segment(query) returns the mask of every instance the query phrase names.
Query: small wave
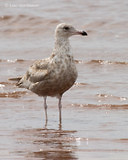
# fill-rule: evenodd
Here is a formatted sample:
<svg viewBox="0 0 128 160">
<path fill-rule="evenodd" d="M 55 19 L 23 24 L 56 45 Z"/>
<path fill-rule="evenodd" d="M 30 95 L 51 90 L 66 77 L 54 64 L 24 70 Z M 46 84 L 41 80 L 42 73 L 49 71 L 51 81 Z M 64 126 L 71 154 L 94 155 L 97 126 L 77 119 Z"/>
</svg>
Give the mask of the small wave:
<svg viewBox="0 0 128 160">
<path fill-rule="evenodd" d="M 4 87 L 2 88 L 14 85 L 12 82 L 6 81 L 8 82 L 0 82 L 0 87 Z"/>
<path fill-rule="evenodd" d="M 100 65 L 109 64 L 117 64 L 124 65 L 128 65 L 128 62 L 126 62 L 114 61 L 100 60 L 92 60 L 86 63 L 89 64 L 102 64 Z"/>
<path fill-rule="evenodd" d="M 126 97 L 122 97 L 114 96 L 111 94 L 112 95 L 106 94 L 97 94 L 97 96 L 102 98 L 113 97 L 119 99 L 123 98 L 126 99 L 128 99 Z"/>
<path fill-rule="evenodd" d="M 20 22 L 20 21 L 24 20 L 28 21 L 32 21 L 37 20 L 37 17 L 33 17 L 28 15 L 24 15 L 22 14 L 20 15 L 16 15 L 18 16 L 12 15 L 13 16 L 8 15 L 4 15 L 0 17 L 0 20 L 5 22 L 6 21 L 11 23 L 11 24 Z M 38 19 L 40 18 L 39 16 Z"/>
<path fill-rule="evenodd" d="M 9 35 L 13 33 L 17 34 L 22 33 L 32 32 L 32 34 L 35 30 L 34 26 L 35 28 L 35 26 L 39 27 L 39 24 L 42 24 L 42 19 L 44 18 L 39 17 L 35 17 L 27 15 L 16 15 L 18 16 L 13 15 L 11 16 L 9 15 L 5 15 L 0 17 L 1 25 L 2 33 L 7 34 L 5 35 Z"/>
<path fill-rule="evenodd" d="M 12 63 L 21 62 L 19 63 L 24 62 L 26 61 L 22 59 L 13 59 L 15 60 L 7 59 L 9 60 L 4 60 L 9 63 Z"/>
<path fill-rule="evenodd" d="M 1 31 L 2 29 L 1 35 L 2 33 L 7 35 L 8 36 L 13 34 L 11 33 L 16 34 L 25 33 L 25 35 L 28 33 L 35 34 L 44 32 L 45 33 L 49 31 L 48 28 L 49 26 L 50 28 L 51 24 L 56 24 L 60 23 L 60 21 L 52 19 L 45 19 L 44 17 L 38 16 L 34 16 L 22 14 L 20 15 L 10 15 L 12 16 L 8 15 L 4 15 L 0 17 L 1 25 Z"/>
<path fill-rule="evenodd" d="M 79 60 L 75 60 L 75 63 L 80 64 L 98 64 L 102 65 L 109 64 L 116 64 L 119 65 L 117 64 L 122 65 L 128 65 L 128 62 L 113 61 L 101 60 L 95 60 L 87 61 Z M 35 61 L 34 60 L 30 60 L 20 59 L 0 59 L 0 62 L 14 63 L 18 62 L 19 63 L 31 61 Z"/>
<path fill-rule="evenodd" d="M 85 83 L 81 83 L 77 82 L 76 81 L 75 86 L 85 86 L 89 84 Z"/>
<path fill-rule="evenodd" d="M 93 60 L 87 61 L 79 60 L 75 60 L 75 63 L 80 64 L 98 64 L 102 65 L 109 64 L 115 64 L 124 65 L 128 65 L 128 62 L 121 61 L 123 62 L 119 61 L 115 61 L 101 60 Z"/>
<path fill-rule="evenodd" d="M 13 18 L 12 17 L 12 16 L 9 15 L 5 15 L 0 17 L 0 21 L 7 21 Z"/>
<path fill-rule="evenodd" d="M 72 107 L 77 107 L 91 109 L 99 108 L 106 109 L 128 109 L 128 104 L 117 105 L 115 104 L 98 104 L 100 105 L 92 104 L 71 104 Z"/>
<path fill-rule="evenodd" d="M 0 98 L 18 98 L 27 93 L 28 92 L 22 91 L 13 91 L 15 92 L 2 93 L 0 93 Z"/>
<path fill-rule="evenodd" d="M 11 15 L 13 16 L 9 15 L 6 15 L 0 16 L 0 21 L 11 21 L 11 24 L 21 22 L 21 21 L 25 23 L 25 22 L 29 22 L 34 23 L 37 25 L 37 24 L 42 23 L 43 24 L 45 20 L 46 23 L 49 22 L 52 24 L 56 24 L 61 22 L 60 21 L 55 19 L 50 19 L 52 20 L 46 19 L 42 18 L 44 17 L 38 16 L 33 16 L 22 14 L 18 15 Z"/>
<path fill-rule="evenodd" d="M 30 61 L 34 61 L 33 60 L 29 60 L 19 59 L 0 59 L 0 62 L 13 63 L 18 63 L 16 62 L 21 63 L 22 63 Z"/>
<path fill-rule="evenodd" d="M 128 100 L 128 98 L 126 97 L 121 97 L 112 95 L 104 94 L 98 94 L 95 96 L 97 96 L 101 99 L 112 99 L 110 98 L 114 99 L 117 99 L 121 101 L 125 101 Z"/>
<path fill-rule="evenodd" d="M 0 89 L 2 89 L 6 86 L 4 84 L 0 84 Z"/>
<path fill-rule="evenodd" d="M 87 63 L 81 60 L 75 60 L 75 63 L 81 64 L 82 62 L 82 64 Z"/>
</svg>

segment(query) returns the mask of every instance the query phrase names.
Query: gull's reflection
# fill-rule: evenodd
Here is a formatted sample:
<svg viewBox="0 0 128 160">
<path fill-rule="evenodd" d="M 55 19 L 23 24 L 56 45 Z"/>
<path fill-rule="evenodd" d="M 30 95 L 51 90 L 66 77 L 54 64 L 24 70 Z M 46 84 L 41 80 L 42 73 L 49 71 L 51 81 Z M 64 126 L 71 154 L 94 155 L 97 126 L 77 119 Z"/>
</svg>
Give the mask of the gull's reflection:
<svg viewBox="0 0 128 160">
<path fill-rule="evenodd" d="M 77 147 L 75 137 L 73 137 L 73 134 L 77 131 L 66 130 L 62 130 L 62 125 L 59 125 L 59 129 L 55 130 L 56 129 L 47 129 L 45 126 L 45 129 L 32 129 L 22 130 L 20 134 L 22 135 L 22 140 L 20 137 L 21 144 L 25 146 L 25 144 L 28 144 L 26 150 L 24 148 L 24 151 L 25 157 L 32 158 L 51 159 L 60 160 L 74 160 L 78 158 L 76 156 L 75 158 L 75 153 L 74 153 Z M 28 147 L 29 145 L 29 149 Z M 22 148 L 23 150 L 23 147 Z M 18 154 L 18 151 L 17 152 Z"/>
</svg>

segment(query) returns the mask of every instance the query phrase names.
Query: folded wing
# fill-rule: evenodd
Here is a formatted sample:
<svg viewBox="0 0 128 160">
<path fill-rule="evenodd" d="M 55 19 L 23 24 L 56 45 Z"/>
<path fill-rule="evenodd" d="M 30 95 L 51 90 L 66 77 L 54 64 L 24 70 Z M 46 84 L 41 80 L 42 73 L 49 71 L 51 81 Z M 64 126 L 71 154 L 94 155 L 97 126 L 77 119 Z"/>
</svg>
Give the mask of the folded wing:
<svg viewBox="0 0 128 160">
<path fill-rule="evenodd" d="M 38 82 L 42 81 L 48 78 L 49 70 L 49 60 L 47 59 L 43 59 L 45 60 L 40 60 L 35 62 L 34 64 L 33 62 L 33 65 L 29 67 L 28 71 L 26 73 L 22 78 L 17 84 L 19 87 L 23 87 L 28 89 L 30 85 L 34 83 L 34 84 Z"/>
</svg>

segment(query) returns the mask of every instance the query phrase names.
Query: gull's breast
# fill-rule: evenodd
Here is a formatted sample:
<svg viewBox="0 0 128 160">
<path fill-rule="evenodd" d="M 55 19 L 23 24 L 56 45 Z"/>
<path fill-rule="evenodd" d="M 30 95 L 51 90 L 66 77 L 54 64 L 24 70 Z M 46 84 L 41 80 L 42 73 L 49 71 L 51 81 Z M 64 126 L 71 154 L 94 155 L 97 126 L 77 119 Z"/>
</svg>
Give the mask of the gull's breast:
<svg viewBox="0 0 128 160">
<path fill-rule="evenodd" d="M 74 61 L 71 57 L 64 57 L 66 58 L 61 58 L 53 61 L 50 65 L 50 67 L 49 74 L 47 79 L 38 83 L 34 85 L 33 91 L 37 94 L 41 96 L 54 96 L 62 94 L 69 89 L 73 85 L 77 78 L 77 72 L 76 67 Z"/>
<path fill-rule="evenodd" d="M 57 82 L 58 87 L 60 90 L 60 92 L 64 92 L 70 88 L 74 83 L 76 80 L 77 76 L 77 72 L 76 67 L 74 61 L 75 60 L 70 60 L 69 58 L 65 58 L 65 59 L 59 62 L 60 64 L 59 63 L 57 67 L 58 69 L 56 73 L 55 72 L 55 77 L 57 74 L 56 84 Z"/>
</svg>

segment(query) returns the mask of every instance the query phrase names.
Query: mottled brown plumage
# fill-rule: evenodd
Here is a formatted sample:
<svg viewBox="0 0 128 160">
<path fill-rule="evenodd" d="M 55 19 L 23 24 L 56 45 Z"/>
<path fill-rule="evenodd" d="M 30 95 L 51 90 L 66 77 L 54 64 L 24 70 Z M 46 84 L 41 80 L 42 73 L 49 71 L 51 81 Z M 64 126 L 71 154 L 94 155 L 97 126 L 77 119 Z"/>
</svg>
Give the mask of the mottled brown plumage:
<svg viewBox="0 0 128 160">
<path fill-rule="evenodd" d="M 73 26 L 63 23 L 58 25 L 55 31 L 55 46 L 52 54 L 49 58 L 41 60 L 36 61 L 33 65 L 29 67 L 28 71 L 26 73 L 20 80 L 17 84 L 20 87 L 22 87 L 30 90 L 40 96 L 44 96 L 44 104 L 46 119 L 46 123 L 47 121 L 47 110 L 46 97 L 49 96 L 55 96 L 59 98 L 59 119 L 61 124 L 61 109 L 62 107 L 61 102 L 61 98 L 64 92 L 68 90 L 74 83 L 76 80 L 77 76 L 77 72 L 75 64 L 73 57 L 71 53 L 69 41 L 69 37 L 73 35 L 87 35 L 87 33 L 83 31 L 79 31 L 74 28 Z"/>
</svg>

